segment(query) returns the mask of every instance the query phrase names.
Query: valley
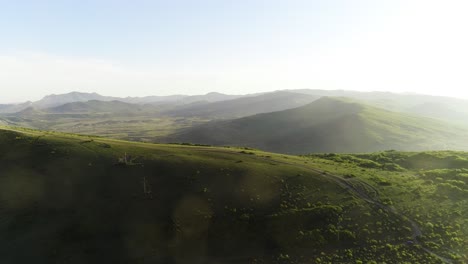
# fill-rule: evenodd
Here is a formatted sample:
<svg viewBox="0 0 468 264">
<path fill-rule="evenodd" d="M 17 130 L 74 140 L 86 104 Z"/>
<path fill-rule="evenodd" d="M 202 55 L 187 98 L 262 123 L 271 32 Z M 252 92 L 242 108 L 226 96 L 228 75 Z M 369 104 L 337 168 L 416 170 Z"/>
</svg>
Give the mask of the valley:
<svg viewBox="0 0 468 264">
<path fill-rule="evenodd" d="M 39 101 L 26 104 L 4 106 L 0 112 L 0 121 L 6 125 L 97 136 L 101 136 L 134 141 L 169 143 L 190 143 L 221 146 L 228 145 L 257 148 L 262 150 L 292 154 L 301 154 L 325 152 L 371 152 L 392 149 L 407 151 L 438 150 L 468 150 L 468 126 L 463 120 L 468 120 L 468 107 L 465 101 L 450 98 L 384 93 L 370 93 L 343 91 L 292 90 L 238 96 L 213 93 L 197 96 L 186 96 L 178 95 L 162 97 L 125 98 L 107 97 L 96 94 L 76 93 L 48 96 Z"/>
</svg>

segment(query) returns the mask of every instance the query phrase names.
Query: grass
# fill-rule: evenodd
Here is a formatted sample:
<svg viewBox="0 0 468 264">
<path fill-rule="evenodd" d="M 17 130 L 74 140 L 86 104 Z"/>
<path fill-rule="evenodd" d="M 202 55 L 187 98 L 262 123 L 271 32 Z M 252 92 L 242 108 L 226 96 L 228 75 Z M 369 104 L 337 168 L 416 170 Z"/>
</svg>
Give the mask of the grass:
<svg viewBox="0 0 468 264">
<path fill-rule="evenodd" d="M 410 223 L 363 200 L 354 192 L 345 188 L 329 174 L 334 174 L 370 194 L 376 196 L 418 222 L 424 229 L 423 245 L 460 263 L 466 258 L 466 201 L 464 193 L 449 197 L 449 193 L 438 193 L 438 183 L 429 185 L 425 182 L 449 175 L 443 174 L 421 176 L 417 168 L 410 168 L 402 161 L 400 166 L 403 170 L 388 170 L 380 160 L 362 156 L 353 156 L 357 161 L 352 161 L 344 156 L 312 156 L 302 157 L 271 153 L 248 148 L 220 147 L 144 143 L 21 128 L 0 127 L 0 236 L 0 263 L 7 263 L 208 263 L 337 263 L 341 262 L 440 263 L 440 259 L 426 252 L 419 245 L 411 246 L 406 243 L 412 239 Z M 442 182 L 462 189 L 459 176 L 451 176 Z M 375 169 L 363 168 L 359 162 L 364 159 L 371 160 L 378 165 Z M 421 197 L 419 201 L 414 200 L 418 187 Z M 441 185 L 442 191 L 451 186 Z M 454 240 L 449 242 L 447 231 Z"/>
<path fill-rule="evenodd" d="M 434 119 L 388 111 L 356 102 L 351 99 L 343 98 L 329 98 L 325 97 L 301 107 L 277 112 L 256 115 L 233 120 L 212 122 L 200 126 L 188 128 L 174 134 L 169 137 L 171 141 L 191 142 L 204 144 L 248 146 L 270 151 L 293 154 L 298 154 L 332 152 L 371 152 L 392 149 L 411 151 L 456 149 L 457 150 L 468 150 L 466 136 L 468 129 Z"/>
<path fill-rule="evenodd" d="M 136 141 L 145 141 L 152 142 L 157 141 L 162 137 L 169 135 L 181 129 L 207 122 L 207 120 L 196 118 L 180 118 L 160 116 L 156 117 L 153 115 L 137 115 L 133 116 L 102 114 L 86 114 L 61 114 L 42 113 L 32 116 L 27 116 L 5 115 L 1 117 L 0 124 L 4 123 L 11 126 L 26 127 L 45 130 L 89 135 L 96 136 L 103 136 L 112 138 Z"/>
<path fill-rule="evenodd" d="M 321 154 L 309 156 L 316 162 L 327 169 L 332 170 L 339 174 L 347 174 L 366 182 L 374 186 L 379 186 L 380 195 L 388 205 L 392 205 L 408 217 L 415 220 L 422 230 L 422 238 L 423 244 L 447 258 L 456 259 L 462 263 L 467 262 L 468 238 L 468 189 L 468 153 L 456 151 L 408 152 L 387 151 L 369 154 Z"/>
</svg>

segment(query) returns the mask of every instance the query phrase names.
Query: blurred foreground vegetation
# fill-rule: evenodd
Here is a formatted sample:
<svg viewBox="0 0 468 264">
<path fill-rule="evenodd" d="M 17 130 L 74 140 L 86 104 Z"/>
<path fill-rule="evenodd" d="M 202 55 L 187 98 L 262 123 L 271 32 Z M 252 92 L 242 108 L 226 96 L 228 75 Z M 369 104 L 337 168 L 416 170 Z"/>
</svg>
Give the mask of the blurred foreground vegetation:
<svg viewBox="0 0 468 264">
<path fill-rule="evenodd" d="M 298 157 L 264 152 L 246 148 L 151 144 L 17 128 L 4 127 L 0 132 L 0 263 L 265 263 L 442 263 L 446 261 L 461 263 L 467 262 L 468 154 L 461 152 L 402 153 L 391 151 L 369 154 L 323 154 Z M 412 220 L 423 232 L 416 237 Z"/>
</svg>

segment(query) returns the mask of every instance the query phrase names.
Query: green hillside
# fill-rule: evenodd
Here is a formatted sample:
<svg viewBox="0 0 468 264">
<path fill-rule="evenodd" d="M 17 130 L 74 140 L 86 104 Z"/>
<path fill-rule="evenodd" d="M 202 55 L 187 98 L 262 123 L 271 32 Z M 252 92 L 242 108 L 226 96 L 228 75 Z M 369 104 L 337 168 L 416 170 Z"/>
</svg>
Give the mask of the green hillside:
<svg viewBox="0 0 468 264">
<path fill-rule="evenodd" d="M 411 167 L 399 156 L 370 157 L 358 156 L 353 160 L 344 156 L 297 157 L 269 153 L 248 149 L 179 145 L 165 145 L 129 142 L 100 138 L 4 127 L 0 133 L 0 263 L 323 263 L 437 263 L 448 262 L 461 263 L 466 260 L 467 245 L 465 168 L 468 161 L 467 153 L 410 154 L 413 160 L 439 160 L 437 167 Z M 365 162 L 384 165 L 368 167 Z"/>
<path fill-rule="evenodd" d="M 161 106 L 146 104 L 132 104 L 119 101 L 103 101 L 92 100 L 84 102 L 73 102 L 50 108 L 40 109 L 29 107 L 17 113 L 4 114 L 0 115 L 0 119 L 5 124 L 12 126 L 26 127 L 45 130 L 49 130 L 83 134 L 109 137 L 121 139 L 140 141 L 153 141 L 157 137 L 165 136 L 174 132 L 181 128 L 191 127 L 207 121 L 196 118 L 188 118 L 168 117 L 160 114 Z"/>
<path fill-rule="evenodd" d="M 425 95 L 423 94 L 404 94 L 388 92 L 363 92 L 344 90 L 324 90 L 303 89 L 299 90 L 292 90 L 290 91 L 317 96 L 321 96 L 346 97 L 355 99 L 377 107 L 397 112 L 401 112 L 435 118 L 446 121 L 461 122 L 466 123 L 468 120 L 468 102 L 466 99 L 462 99 L 450 97 Z"/>
<path fill-rule="evenodd" d="M 390 149 L 413 151 L 424 150 L 442 150 L 447 149 L 468 150 L 468 130 L 442 121 L 400 113 L 393 112 L 363 104 L 344 98 L 324 97 L 303 107 L 283 111 L 256 115 L 233 120 L 214 122 L 185 130 L 164 140 L 171 142 L 189 142 L 218 145 L 226 145 L 249 146 L 269 151 L 285 153 L 338 152 L 369 152 Z"/>
</svg>

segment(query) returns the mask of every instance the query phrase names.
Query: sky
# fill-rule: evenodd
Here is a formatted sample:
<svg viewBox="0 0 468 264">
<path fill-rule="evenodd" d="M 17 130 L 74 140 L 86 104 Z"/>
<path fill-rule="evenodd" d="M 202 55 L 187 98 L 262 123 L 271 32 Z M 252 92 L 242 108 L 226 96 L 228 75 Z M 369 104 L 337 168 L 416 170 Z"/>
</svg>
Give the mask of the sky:
<svg viewBox="0 0 468 264">
<path fill-rule="evenodd" d="M 214 91 L 231 94 L 242 94 L 287 89 L 342 89 L 347 90 L 408 92 L 468 98 L 468 1 L 462 0 L 260 0 L 150 0 L 41 0 L 0 0 L 0 103 L 17 102 L 39 99 L 45 95 L 65 93 L 73 91 L 92 92 L 115 96 L 134 96 L 184 94 L 202 94 Z"/>
</svg>

